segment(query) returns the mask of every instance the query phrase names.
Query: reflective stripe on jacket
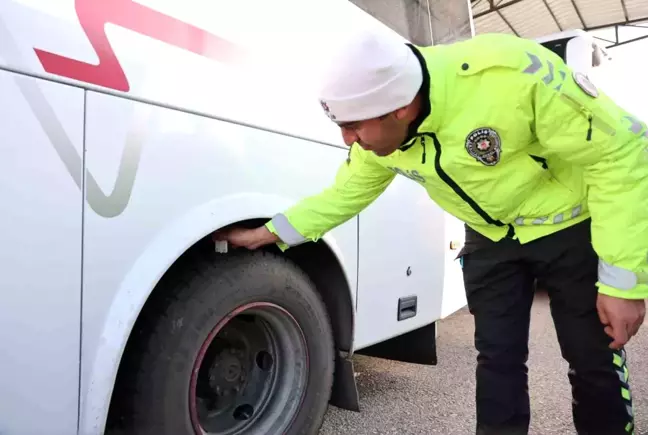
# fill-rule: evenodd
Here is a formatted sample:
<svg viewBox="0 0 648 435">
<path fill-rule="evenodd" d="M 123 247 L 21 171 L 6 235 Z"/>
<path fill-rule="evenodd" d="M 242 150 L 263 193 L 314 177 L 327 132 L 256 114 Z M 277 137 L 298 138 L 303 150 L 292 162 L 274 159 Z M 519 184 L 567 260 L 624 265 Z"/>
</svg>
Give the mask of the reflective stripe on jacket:
<svg viewBox="0 0 648 435">
<path fill-rule="evenodd" d="M 430 197 L 442 208 L 494 242 L 510 234 L 524 244 L 592 217 L 592 244 L 600 259 L 598 288 L 601 293 L 624 298 L 648 298 L 648 133 L 646 125 L 621 108 L 583 76 L 573 74 L 559 56 L 533 41 L 504 34 L 487 34 L 454 44 L 414 49 L 422 63 L 428 79 L 431 110 L 409 143 L 389 156 L 379 157 L 355 144 L 351 148 L 349 159 L 341 165 L 333 185 L 321 193 L 305 199 L 272 219 L 267 226 L 283 240 L 282 249 L 310 240 L 315 241 L 328 231 L 359 213 L 386 189 L 396 174 L 404 175 L 425 187 Z"/>
</svg>

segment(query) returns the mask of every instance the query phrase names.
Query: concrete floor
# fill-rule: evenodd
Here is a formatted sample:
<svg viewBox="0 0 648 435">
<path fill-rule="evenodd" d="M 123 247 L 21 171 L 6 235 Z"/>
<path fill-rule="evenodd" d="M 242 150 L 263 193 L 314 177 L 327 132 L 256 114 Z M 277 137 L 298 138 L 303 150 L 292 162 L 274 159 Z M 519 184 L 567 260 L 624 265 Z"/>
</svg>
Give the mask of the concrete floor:
<svg viewBox="0 0 648 435">
<path fill-rule="evenodd" d="M 401 363 L 361 356 L 356 357 L 356 369 L 362 410 L 359 414 L 330 407 L 320 435 L 409 434 L 474 435 L 474 372 L 476 352 L 473 347 L 473 324 L 471 315 L 464 309 L 445 319 L 440 324 L 438 347 L 439 365 L 431 367 Z M 575 435 L 571 419 L 571 403 L 570 388 L 566 374 L 567 365 L 561 358 L 546 296 L 539 293 L 534 304 L 531 329 L 529 371 L 532 406 L 532 421 L 530 435 Z M 648 335 L 647 324 L 627 347 L 637 426 L 636 435 L 648 435 Z"/>
</svg>

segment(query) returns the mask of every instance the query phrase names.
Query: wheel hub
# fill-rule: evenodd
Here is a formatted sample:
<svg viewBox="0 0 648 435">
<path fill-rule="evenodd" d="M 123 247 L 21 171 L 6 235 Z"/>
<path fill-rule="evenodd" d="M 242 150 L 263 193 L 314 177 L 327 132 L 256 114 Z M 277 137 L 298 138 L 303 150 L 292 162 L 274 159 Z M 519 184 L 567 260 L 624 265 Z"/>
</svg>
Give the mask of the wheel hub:
<svg viewBox="0 0 648 435">
<path fill-rule="evenodd" d="M 237 393 L 245 382 L 247 369 L 245 362 L 247 354 L 244 350 L 231 347 L 222 350 L 214 359 L 209 372 L 209 384 L 213 391 L 219 396 L 227 395 L 232 390 Z"/>
<path fill-rule="evenodd" d="M 291 400 L 291 396 L 303 390 L 308 368 L 299 362 L 309 359 L 301 329 L 292 316 L 284 310 L 271 304 L 257 303 L 237 309 L 216 326 L 201 348 L 195 364 L 191 382 L 190 403 L 193 425 L 197 434 L 244 435 L 255 433 L 274 433 L 285 430 L 297 411 L 299 402 Z"/>
</svg>

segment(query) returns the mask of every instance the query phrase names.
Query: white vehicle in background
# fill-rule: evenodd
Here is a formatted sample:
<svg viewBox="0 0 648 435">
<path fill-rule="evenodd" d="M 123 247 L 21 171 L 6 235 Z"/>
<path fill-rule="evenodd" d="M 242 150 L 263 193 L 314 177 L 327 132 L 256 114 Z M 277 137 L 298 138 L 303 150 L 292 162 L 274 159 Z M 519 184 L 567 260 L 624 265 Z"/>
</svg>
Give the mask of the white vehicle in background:
<svg viewBox="0 0 648 435">
<path fill-rule="evenodd" d="M 541 38 L 536 38 L 536 41 L 557 54 L 566 61 L 571 69 L 587 75 L 594 73 L 611 61 L 611 57 L 605 48 L 589 33 L 585 31 L 577 29 L 578 30 L 569 30 L 544 36 Z"/>
<path fill-rule="evenodd" d="M 419 186 L 399 176 L 374 204 L 315 243 L 308 243 L 282 253 L 274 246 L 259 252 L 216 253 L 210 234 L 228 225 L 259 225 L 295 202 L 328 186 L 347 152 L 338 131 L 323 114 L 309 87 L 321 52 L 340 26 L 373 25 L 422 45 L 431 44 L 429 10 L 411 6 L 400 20 L 389 7 L 404 8 L 401 2 L 381 4 L 340 0 L 259 0 L 216 2 L 204 0 L 1 0 L 0 5 L 0 163 L 2 302 L 0 306 L 0 435 L 189 434 L 316 434 L 329 402 L 346 409 L 359 409 L 351 357 L 358 353 L 423 364 L 436 364 L 436 321 L 465 305 L 460 267 L 454 260 L 463 239 L 463 225 L 439 209 Z M 419 27 L 411 28 L 412 14 L 418 15 Z"/>
</svg>

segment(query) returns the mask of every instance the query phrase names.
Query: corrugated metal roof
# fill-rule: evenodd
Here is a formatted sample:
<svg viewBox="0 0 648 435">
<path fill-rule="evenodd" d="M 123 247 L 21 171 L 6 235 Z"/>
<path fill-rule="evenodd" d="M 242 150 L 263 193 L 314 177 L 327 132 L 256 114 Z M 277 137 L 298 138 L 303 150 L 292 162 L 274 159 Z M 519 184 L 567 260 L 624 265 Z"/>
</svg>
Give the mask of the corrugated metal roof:
<svg viewBox="0 0 648 435">
<path fill-rule="evenodd" d="M 536 38 L 546 35 L 572 29 L 594 30 L 619 25 L 624 25 L 648 21 L 648 0 L 471 0 L 475 30 L 477 34 L 493 32 L 504 33 L 512 33 L 525 38 Z"/>
</svg>

